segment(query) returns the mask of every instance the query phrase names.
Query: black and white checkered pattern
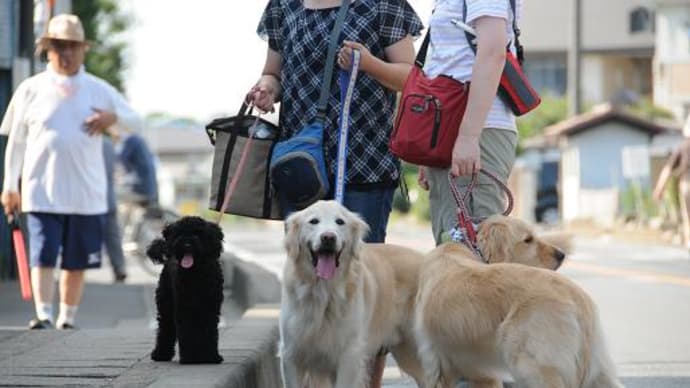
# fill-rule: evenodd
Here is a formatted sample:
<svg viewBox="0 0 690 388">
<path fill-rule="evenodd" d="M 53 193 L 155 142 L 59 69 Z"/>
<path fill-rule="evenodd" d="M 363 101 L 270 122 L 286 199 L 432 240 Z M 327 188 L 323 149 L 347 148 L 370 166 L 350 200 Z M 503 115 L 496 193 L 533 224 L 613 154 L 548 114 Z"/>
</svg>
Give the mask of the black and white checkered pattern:
<svg viewBox="0 0 690 388">
<path fill-rule="evenodd" d="M 303 127 L 314 121 L 325 65 L 329 34 L 333 27 L 339 7 L 315 10 L 303 8 L 302 0 L 270 0 L 264 12 L 257 31 L 259 35 L 268 40 L 270 48 L 280 53 L 283 61 L 281 74 L 282 96 L 281 122 L 283 138 L 291 137 Z M 387 89 L 366 74 L 360 73 L 353 96 L 349 139 L 346 182 L 350 185 L 363 186 L 385 184 L 395 185 L 399 178 L 399 161 L 389 152 L 388 141 L 391 132 L 395 103 L 395 93 Z M 362 43 L 377 57 L 384 58 L 384 49 L 408 35 L 418 36 L 424 25 L 406 0 L 358 0 L 350 4 L 340 41 L 345 39 Z M 330 175 L 334 176 L 336 168 L 338 119 L 340 112 L 340 94 L 337 77 L 333 76 L 324 136 Z"/>
</svg>

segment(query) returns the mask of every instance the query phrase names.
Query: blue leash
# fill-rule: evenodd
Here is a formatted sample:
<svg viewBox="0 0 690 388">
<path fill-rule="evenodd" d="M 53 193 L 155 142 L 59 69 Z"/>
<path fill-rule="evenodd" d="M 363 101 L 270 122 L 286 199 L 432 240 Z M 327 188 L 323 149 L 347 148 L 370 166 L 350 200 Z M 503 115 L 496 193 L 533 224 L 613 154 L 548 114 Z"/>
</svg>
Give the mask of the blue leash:
<svg viewBox="0 0 690 388">
<path fill-rule="evenodd" d="M 338 203 L 343 204 L 346 173 L 347 153 L 348 135 L 350 123 L 350 109 L 360 63 L 360 54 L 359 50 L 353 50 L 352 57 L 352 65 L 350 71 L 341 70 L 339 74 L 339 80 L 341 95 L 341 109 L 339 133 L 336 175 L 335 178 L 336 183 L 335 194 L 335 199 Z"/>
</svg>

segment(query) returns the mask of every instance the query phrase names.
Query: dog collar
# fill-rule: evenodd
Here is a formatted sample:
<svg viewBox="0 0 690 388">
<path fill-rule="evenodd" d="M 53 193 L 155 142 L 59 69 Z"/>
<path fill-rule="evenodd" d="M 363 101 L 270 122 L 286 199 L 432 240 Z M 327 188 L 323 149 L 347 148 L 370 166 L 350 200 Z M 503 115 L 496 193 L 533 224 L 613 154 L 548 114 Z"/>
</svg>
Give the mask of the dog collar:
<svg viewBox="0 0 690 388">
<path fill-rule="evenodd" d="M 473 242 L 472 240 L 467 232 L 466 228 L 457 225 L 448 232 L 448 236 L 451 241 L 462 244 L 466 246 L 484 263 L 488 263 L 477 244 L 476 239 Z M 473 235 L 477 234 L 479 224 L 473 222 L 469 222 L 467 226 L 472 228 Z"/>
</svg>

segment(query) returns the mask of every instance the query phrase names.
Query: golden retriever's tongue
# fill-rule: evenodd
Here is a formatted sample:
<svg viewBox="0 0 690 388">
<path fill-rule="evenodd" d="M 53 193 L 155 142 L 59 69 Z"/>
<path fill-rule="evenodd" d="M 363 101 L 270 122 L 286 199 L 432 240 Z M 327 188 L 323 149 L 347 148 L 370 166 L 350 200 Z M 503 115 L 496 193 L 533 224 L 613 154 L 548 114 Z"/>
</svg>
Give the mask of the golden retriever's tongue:
<svg viewBox="0 0 690 388">
<path fill-rule="evenodd" d="M 336 269 L 336 261 L 335 254 L 318 254 L 317 259 L 316 272 L 317 276 L 323 279 L 328 280 L 332 279 L 335 273 Z"/>
<path fill-rule="evenodd" d="M 192 255 L 190 254 L 185 254 L 182 259 L 180 263 L 180 264 L 183 268 L 188 269 L 192 267 L 194 263 L 194 259 Z"/>
</svg>

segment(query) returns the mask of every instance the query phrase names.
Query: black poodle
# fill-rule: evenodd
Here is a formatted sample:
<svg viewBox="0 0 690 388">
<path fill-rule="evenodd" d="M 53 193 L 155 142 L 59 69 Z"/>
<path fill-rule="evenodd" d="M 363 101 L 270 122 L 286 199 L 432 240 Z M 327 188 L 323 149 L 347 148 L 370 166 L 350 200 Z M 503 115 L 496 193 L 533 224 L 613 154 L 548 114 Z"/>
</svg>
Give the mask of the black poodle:
<svg viewBox="0 0 690 388">
<path fill-rule="evenodd" d="M 151 354 L 152 361 L 169 361 L 173 358 L 176 339 L 179 343 L 180 364 L 222 363 L 223 359 L 218 352 L 218 327 L 220 311 L 223 298 L 223 276 L 219 258 L 223 248 L 223 233 L 218 225 L 207 221 L 199 217 L 184 217 L 164 227 L 162 238 L 155 239 L 146 250 L 153 263 L 164 263 L 156 291 L 156 302 L 158 313 L 158 329 L 155 348 Z"/>
</svg>

